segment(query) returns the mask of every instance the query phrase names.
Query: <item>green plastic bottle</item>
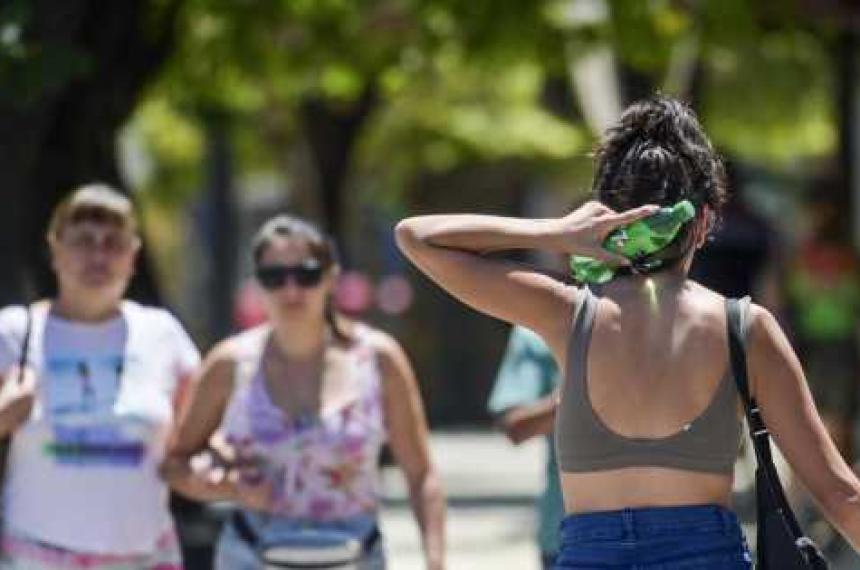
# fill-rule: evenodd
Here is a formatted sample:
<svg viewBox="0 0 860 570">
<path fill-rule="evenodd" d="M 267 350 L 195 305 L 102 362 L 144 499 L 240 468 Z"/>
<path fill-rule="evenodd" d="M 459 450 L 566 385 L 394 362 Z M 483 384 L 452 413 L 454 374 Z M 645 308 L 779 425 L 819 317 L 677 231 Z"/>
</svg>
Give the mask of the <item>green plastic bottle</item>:
<svg viewBox="0 0 860 570">
<path fill-rule="evenodd" d="M 654 254 L 664 248 L 672 242 L 684 224 L 695 217 L 695 208 L 689 200 L 684 200 L 671 207 L 662 208 L 653 215 L 617 229 L 608 235 L 603 244 L 605 249 L 622 255 L 632 260 Z M 574 276 L 579 282 L 602 284 L 614 278 L 616 268 L 604 262 L 586 256 L 570 256 L 570 266 Z M 660 261 L 654 261 L 653 267 L 659 266 Z"/>
</svg>

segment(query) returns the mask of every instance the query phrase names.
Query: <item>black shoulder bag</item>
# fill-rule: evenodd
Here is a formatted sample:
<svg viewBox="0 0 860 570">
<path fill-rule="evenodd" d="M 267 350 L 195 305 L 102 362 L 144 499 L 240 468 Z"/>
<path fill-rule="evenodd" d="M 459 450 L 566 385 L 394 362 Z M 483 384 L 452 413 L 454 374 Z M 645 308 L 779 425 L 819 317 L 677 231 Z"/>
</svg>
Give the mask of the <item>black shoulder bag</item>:
<svg viewBox="0 0 860 570">
<path fill-rule="evenodd" d="M 731 365 L 736 384 L 743 401 L 750 433 L 757 461 L 757 467 L 755 475 L 757 508 L 757 570 L 827 570 L 828 565 L 819 549 L 811 539 L 804 535 L 786 498 L 771 456 L 769 433 L 756 402 L 750 395 L 741 321 L 741 308 L 739 299 L 730 299 L 727 305 L 728 331 Z"/>
</svg>

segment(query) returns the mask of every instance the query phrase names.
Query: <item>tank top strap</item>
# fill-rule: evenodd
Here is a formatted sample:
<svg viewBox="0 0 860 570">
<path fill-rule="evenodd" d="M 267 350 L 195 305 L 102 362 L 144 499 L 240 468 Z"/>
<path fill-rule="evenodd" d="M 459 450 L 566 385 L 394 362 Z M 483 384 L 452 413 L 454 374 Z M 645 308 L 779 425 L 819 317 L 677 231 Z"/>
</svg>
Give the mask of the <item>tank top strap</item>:
<svg viewBox="0 0 860 570">
<path fill-rule="evenodd" d="M 254 381 L 259 375 L 262 363 L 262 353 L 271 329 L 267 326 L 262 326 L 241 333 L 233 338 L 234 359 L 233 378 L 233 387 L 224 412 L 221 423 L 221 430 L 228 439 L 235 437 L 248 437 L 251 432 L 251 420 L 254 413 L 252 399 Z"/>
<path fill-rule="evenodd" d="M 382 374 L 378 362 L 377 348 L 374 342 L 374 330 L 367 325 L 357 322 L 354 328 L 354 344 L 350 349 L 350 356 L 353 360 L 354 365 L 353 372 L 358 375 L 359 380 L 362 384 L 362 389 L 366 395 L 380 396 L 382 388 Z"/>
<path fill-rule="evenodd" d="M 599 299 L 588 287 L 582 287 L 580 295 L 580 299 L 574 311 L 571 332 L 568 344 L 565 383 L 563 390 L 566 393 L 575 393 L 580 392 L 585 388 L 581 386 L 587 362 L 588 351 Z"/>
<path fill-rule="evenodd" d="M 235 338 L 234 391 L 248 386 L 260 368 L 265 345 L 270 334 L 270 329 L 266 327 L 260 327 L 243 333 Z"/>
</svg>

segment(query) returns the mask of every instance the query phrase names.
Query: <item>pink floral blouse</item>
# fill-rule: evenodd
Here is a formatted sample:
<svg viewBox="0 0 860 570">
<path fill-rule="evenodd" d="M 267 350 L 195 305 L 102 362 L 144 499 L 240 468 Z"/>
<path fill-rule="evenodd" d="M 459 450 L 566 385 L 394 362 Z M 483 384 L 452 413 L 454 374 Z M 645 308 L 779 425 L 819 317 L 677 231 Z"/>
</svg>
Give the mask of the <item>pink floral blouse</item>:
<svg viewBox="0 0 860 570">
<path fill-rule="evenodd" d="M 325 412 L 318 418 L 290 417 L 272 402 L 267 391 L 260 365 L 260 355 L 270 331 L 266 329 L 255 329 L 240 336 L 240 358 L 237 367 L 236 384 L 224 416 L 222 431 L 227 441 L 243 453 L 264 459 L 264 474 L 273 484 L 276 496 L 274 510 L 277 514 L 294 518 L 329 521 L 375 512 L 379 501 L 378 464 L 379 452 L 386 438 L 382 404 L 381 379 L 373 347 L 367 342 L 370 330 L 365 327 L 356 327 L 357 340 L 347 356 L 353 361 L 344 367 L 360 385 L 359 397 L 348 404 Z"/>
</svg>

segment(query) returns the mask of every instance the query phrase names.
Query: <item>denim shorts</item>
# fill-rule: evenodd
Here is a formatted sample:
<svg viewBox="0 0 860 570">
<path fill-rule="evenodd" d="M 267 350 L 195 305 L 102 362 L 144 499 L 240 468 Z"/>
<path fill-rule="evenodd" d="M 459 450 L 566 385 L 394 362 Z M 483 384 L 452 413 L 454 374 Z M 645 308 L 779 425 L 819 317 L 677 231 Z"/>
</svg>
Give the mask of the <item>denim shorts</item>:
<svg viewBox="0 0 860 570">
<path fill-rule="evenodd" d="M 277 541 L 278 536 L 288 535 L 297 529 L 311 527 L 322 530 L 329 528 L 342 532 L 354 532 L 357 538 L 366 535 L 368 531 L 378 525 L 375 516 L 368 515 L 354 517 L 349 519 L 327 522 L 312 522 L 277 516 L 262 516 L 246 512 L 247 521 L 265 542 Z M 224 525 L 216 547 L 214 570 L 262 570 L 263 566 L 254 547 L 241 537 L 232 521 L 228 521 Z M 376 541 L 357 566 L 361 570 L 385 570 L 385 560 L 382 539 Z"/>
<path fill-rule="evenodd" d="M 752 560 L 737 518 L 734 513 L 719 505 L 640 508 L 568 515 L 561 524 L 561 547 L 555 566 L 556 570 L 592 570 L 603 569 L 626 570 L 752 570 Z"/>
</svg>

